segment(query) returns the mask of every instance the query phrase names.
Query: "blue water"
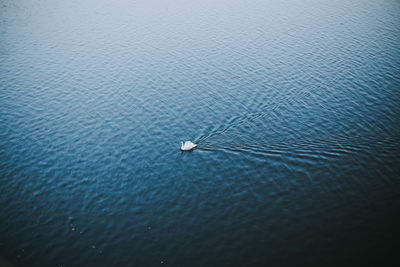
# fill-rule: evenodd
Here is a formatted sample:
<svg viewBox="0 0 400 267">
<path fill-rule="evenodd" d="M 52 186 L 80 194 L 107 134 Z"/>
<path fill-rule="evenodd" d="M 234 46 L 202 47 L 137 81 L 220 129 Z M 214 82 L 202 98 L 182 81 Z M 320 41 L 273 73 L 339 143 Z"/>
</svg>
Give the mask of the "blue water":
<svg viewBox="0 0 400 267">
<path fill-rule="evenodd" d="M 398 243 L 400 218 L 400 5 L 397 0 L 271 1 L 218 0 L 170 1 L 87 0 L 73 1 L 47 0 L 40 1 L 2 0 L 0 9 L 0 266 L 305 266 L 380 265 L 398 260 L 394 246 Z M 197 142 L 198 148 L 191 152 L 180 153 L 180 140 Z"/>
</svg>

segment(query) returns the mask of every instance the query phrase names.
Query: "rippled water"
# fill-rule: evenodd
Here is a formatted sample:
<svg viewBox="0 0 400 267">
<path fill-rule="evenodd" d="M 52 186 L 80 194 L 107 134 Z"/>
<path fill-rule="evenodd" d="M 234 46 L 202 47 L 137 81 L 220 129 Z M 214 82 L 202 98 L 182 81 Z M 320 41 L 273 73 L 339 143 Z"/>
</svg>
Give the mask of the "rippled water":
<svg viewBox="0 0 400 267">
<path fill-rule="evenodd" d="M 2 0 L 0 9 L 0 265 L 23 266 L 248 266 L 375 264 L 396 259 L 394 246 L 399 238 L 400 167 L 400 3 L 394 0 L 311 1 L 122 1 L 54 1 Z M 193 140 L 199 148 L 190 153 L 180 153 L 180 140 Z"/>
</svg>

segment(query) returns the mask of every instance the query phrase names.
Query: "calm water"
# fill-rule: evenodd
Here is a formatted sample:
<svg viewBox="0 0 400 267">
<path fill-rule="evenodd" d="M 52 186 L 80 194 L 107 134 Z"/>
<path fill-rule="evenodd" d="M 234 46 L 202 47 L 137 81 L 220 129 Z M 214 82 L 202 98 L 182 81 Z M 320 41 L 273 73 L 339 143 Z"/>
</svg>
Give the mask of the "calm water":
<svg viewBox="0 0 400 267">
<path fill-rule="evenodd" d="M 0 266 L 230 266 L 333 265 L 380 264 L 398 259 L 394 248 L 400 235 L 400 4 L 397 0 L 309 1 L 229 1 L 225 0 L 171 1 L 119 1 L 1 0 L 0 12 Z M 193 140 L 199 148 L 190 153 L 180 153 L 180 140 Z"/>
</svg>

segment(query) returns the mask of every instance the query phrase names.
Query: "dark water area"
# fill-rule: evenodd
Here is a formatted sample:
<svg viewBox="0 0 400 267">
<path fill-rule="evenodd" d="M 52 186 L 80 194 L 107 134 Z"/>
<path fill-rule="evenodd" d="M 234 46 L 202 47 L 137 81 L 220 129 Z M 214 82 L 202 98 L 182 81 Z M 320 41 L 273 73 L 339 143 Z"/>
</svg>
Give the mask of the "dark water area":
<svg viewBox="0 0 400 267">
<path fill-rule="evenodd" d="M 0 9 L 0 266 L 340 266 L 347 265 L 398 266 L 397 246 L 400 234 L 400 2 L 395 0 L 272 1 L 168 1 L 118 1 L 1 0 Z M 180 140 L 197 142 L 198 148 L 190 152 L 180 152 Z"/>
</svg>

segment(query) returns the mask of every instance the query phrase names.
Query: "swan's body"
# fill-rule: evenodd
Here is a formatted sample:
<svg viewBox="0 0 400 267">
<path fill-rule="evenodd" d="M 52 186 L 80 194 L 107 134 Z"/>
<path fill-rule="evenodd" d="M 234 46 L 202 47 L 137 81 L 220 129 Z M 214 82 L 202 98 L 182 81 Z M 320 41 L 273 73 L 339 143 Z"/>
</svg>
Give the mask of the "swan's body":
<svg viewBox="0 0 400 267">
<path fill-rule="evenodd" d="M 186 151 L 191 150 L 197 146 L 198 145 L 193 143 L 190 141 L 186 141 L 184 144 L 181 140 L 181 149 L 182 151 Z"/>
</svg>

